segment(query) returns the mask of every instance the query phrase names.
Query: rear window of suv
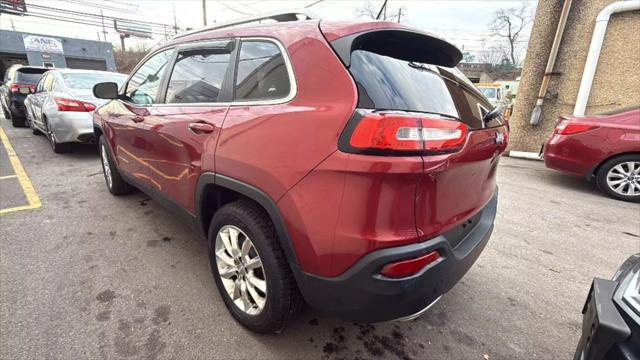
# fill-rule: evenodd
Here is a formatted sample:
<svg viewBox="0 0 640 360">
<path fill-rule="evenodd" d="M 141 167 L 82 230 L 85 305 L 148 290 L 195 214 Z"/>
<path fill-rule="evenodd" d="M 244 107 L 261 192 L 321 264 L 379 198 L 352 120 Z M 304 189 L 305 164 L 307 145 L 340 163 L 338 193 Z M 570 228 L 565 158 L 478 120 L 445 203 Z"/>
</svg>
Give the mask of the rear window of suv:
<svg viewBox="0 0 640 360">
<path fill-rule="evenodd" d="M 477 94 L 468 89 L 467 79 L 458 78 L 454 69 L 445 70 L 435 65 L 412 62 L 391 57 L 364 50 L 356 50 L 351 53 L 351 63 L 349 70 L 355 81 L 358 89 L 359 99 L 358 108 L 422 112 L 438 114 L 459 119 L 472 129 L 483 128 L 482 116 L 491 109 L 490 105 Z"/>
<path fill-rule="evenodd" d="M 48 71 L 48 69 L 39 69 L 21 68 L 17 70 L 15 82 L 21 83 L 32 84 L 36 84 L 42 76 L 44 72 Z"/>
</svg>

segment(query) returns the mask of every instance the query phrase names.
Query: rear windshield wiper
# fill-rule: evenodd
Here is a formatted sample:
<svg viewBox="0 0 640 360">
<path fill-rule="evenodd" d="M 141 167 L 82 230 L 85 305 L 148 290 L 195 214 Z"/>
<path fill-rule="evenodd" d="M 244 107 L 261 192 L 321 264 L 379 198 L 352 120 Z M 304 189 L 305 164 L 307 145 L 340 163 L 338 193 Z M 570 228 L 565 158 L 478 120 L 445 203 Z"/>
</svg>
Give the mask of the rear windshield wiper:
<svg viewBox="0 0 640 360">
<path fill-rule="evenodd" d="M 375 109 L 374 112 L 400 112 L 417 113 L 421 113 L 435 115 L 460 121 L 460 120 L 457 116 L 442 113 L 426 111 L 411 110 L 401 109 Z"/>
</svg>

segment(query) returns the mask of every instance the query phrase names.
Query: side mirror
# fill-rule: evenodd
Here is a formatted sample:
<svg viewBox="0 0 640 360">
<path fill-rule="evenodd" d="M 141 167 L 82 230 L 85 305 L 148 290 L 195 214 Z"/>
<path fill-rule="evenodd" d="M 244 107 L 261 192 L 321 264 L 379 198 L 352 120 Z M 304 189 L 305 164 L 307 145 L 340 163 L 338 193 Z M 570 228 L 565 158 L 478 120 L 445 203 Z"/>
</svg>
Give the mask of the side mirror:
<svg viewBox="0 0 640 360">
<path fill-rule="evenodd" d="M 483 120 L 484 123 L 487 123 L 493 119 L 500 116 L 502 113 L 503 109 L 502 105 L 498 105 L 492 110 L 486 114 L 485 115 L 482 120 Z"/>
<path fill-rule="evenodd" d="M 113 82 L 102 82 L 94 85 L 93 89 L 93 93 L 96 98 L 103 99 L 108 99 L 112 100 L 118 98 L 118 87 L 117 83 Z"/>
</svg>

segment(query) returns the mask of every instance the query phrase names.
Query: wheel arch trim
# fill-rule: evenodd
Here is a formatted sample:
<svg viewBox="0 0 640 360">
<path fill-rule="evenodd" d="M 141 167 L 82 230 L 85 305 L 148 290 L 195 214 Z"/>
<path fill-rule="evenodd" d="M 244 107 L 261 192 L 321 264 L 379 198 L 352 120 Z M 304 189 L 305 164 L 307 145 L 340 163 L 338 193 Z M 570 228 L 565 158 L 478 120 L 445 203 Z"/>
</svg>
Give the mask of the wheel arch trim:
<svg viewBox="0 0 640 360">
<path fill-rule="evenodd" d="M 272 222 L 277 233 L 279 242 L 296 277 L 300 274 L 298 260 L 283 217 L 275 201 L 261 190 L 254 186 L 233 178 L 223 175 L 210 172 L 207 172 L 200 175 L 196 189 L 196 224 L 206 237 L 208 229 L 205 229 L 206 220 L 202 217 L 204 204 L 203 195 L 206 187 L 210 185 L 214 185 L 218 187 L 234 191 L 254 201 L 258 204 L 266 211 Z"/>
<path fill-rule="evenodd" d="M 617 157 L 628 155 L 640 155 L 640 151 L 628 151 L 624 152 L 612 154 L 603 159 L 593 166 L 591 168 L 587 173 L 585 178 L 589 181 L 590 181 L 594 180 L 597 175 L 598 170 L 607 162 Z"/>
</svg>

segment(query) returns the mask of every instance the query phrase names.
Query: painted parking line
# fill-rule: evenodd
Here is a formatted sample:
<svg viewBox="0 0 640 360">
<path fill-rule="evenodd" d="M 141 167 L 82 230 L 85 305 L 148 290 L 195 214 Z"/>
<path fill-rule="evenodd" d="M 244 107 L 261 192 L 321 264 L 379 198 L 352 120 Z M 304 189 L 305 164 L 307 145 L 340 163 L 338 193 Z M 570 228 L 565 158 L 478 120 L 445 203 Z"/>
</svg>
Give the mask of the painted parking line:
<svg viewBox="0 0 640 360">
<path fill-rule="evenodd" d="M 4 176 L 0 179 L 4 179 L 17 178 L 20 185 L 27 200 L 28 204 L 26 205 L 0 209 L 0 215 L 12 212 L 33 209 L 40 208 L 42 205 L 39 197 L 33 186 L 33 185 L 15 151 L 10 143 L 8 138 L 2 127 L 0 127 L 0 140 L 6 151 L 10 162 L 14 171 L 14 175 L 10 175 Z"/>
</svg>

